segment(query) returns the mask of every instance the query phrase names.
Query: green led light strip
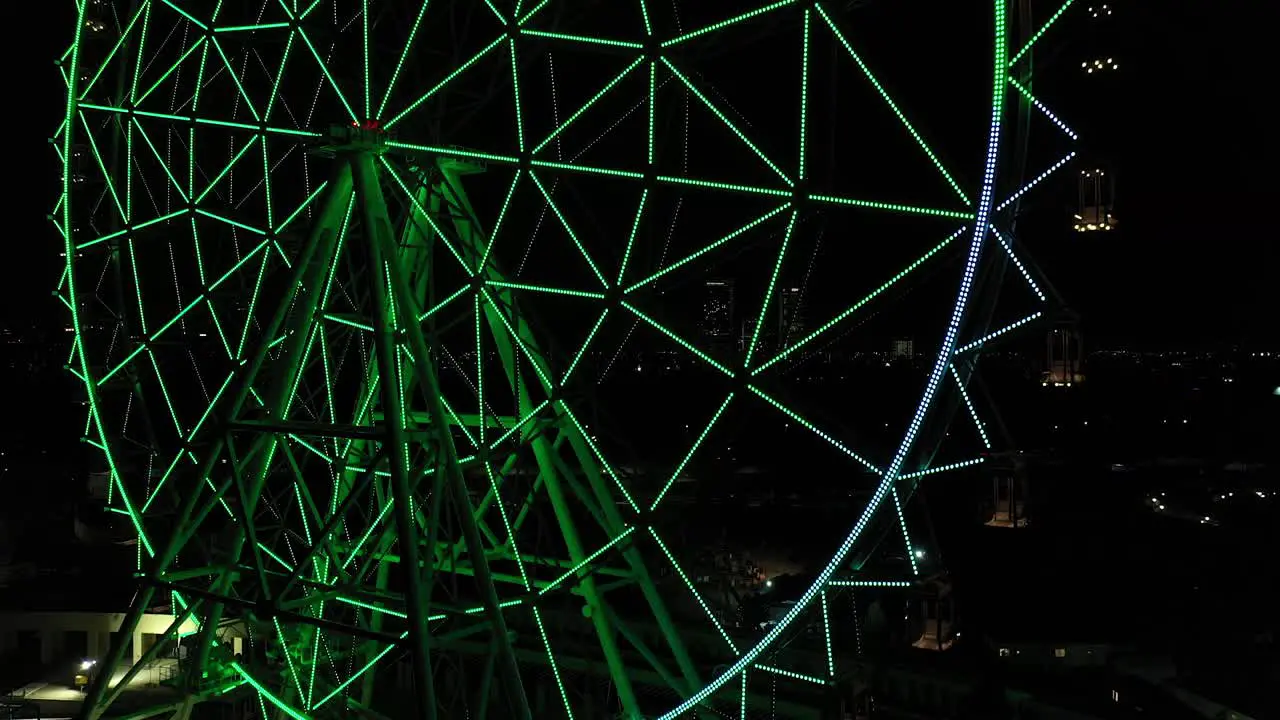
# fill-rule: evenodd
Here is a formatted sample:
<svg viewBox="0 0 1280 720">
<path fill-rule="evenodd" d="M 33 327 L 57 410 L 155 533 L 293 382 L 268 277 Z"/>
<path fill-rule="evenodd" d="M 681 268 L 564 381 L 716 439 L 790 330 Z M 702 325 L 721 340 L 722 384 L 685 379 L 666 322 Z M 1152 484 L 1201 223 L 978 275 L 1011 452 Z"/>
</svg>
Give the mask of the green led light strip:
<svg viewBox="0 0 1280 720">
<path fill-rule="evenodd" d="M 661 716 L 662 720 L 673 720 L 694 707 L 752 664 L 805 609 L 841 565 L 880 503 L 898 478 L 902 463 L 913 445 L 924 416 L 931 405 L 938 385 L 955 351 L 956 337 L 963 318 L 967 300 L 986 233 L 986 225 L 992 208 L 997 156 L 1001 133 L 1007 51 L 1006 25 L 1008 20 L 1005 0 L 994 0 L 994 39 L 995 43 L 991 121 L 981 195 L 977 206 L 976 219 L 966 265 L 966 270 L 939 354 L 913 419 L 878 488 L 857 522 L 813 584 L 756 645 L 704 687 L 670 711 Z"/>
<path fill-rule="evenodd" d="M 206 390 L 202 367 L 193 357 L 194 377 L 181 377 L 173 373 L 158 343 L 186 344 L 190 341 L 187 328 L 197 321 L 214 352 L 220 343 L 232 367 L 246 367 L 262 345 L 273 367 L 296 361 L 307 375 L 299 369 L 281 392 L 255 386 L 251 376 L 241 392 L 248 411 L 273 413 L 272 406 L 285 407 L 282 420 L 291 422 L 315 412 L 311 420 L 336 428 L 350 422 L 361 431 L 349 438 L 310 435 L 303 427 L 279 433 L 284 442 L 273 441 L 262 454 L 263 462 L 283 464 L 293 475 L 283 507 L 297 511 L 289 529 L 297 540 L 247 537 L 250 571 L 262 572 L 261 564 L 270 560 L 272 572 L 297 573 L 310 589 L 337 588 L 338 576 L 350 577 L 348 566 L 355 566 L 357 582 L 365 582 L 370 562 L 387 554 L 396 535 L 385 527 L 390 497 L 374 505 L 372 491 L 366 517 L 375 517 L 369 527 L 345 526 L 355 514 L 341 517 L 341 527 L 326 528 L 326 517 L 336 523 L 340 498 L 362 474 L 384 483 L 397 476 L 388 465 L 372 465 L 377 441 L 358 438 L 397 418 L 406 432 L 431 432 L 430 427 L 454 427 L 448 432 L 471 454 L 448 461 L 470 474 L 484 470 L 488 493 L 474 514 L 480 534 L 505 560 L 515 562 L 518 575 L 508 567 L 494 579 L 542 595 L 554 589 L 588 588 L 596 571 L 623 572 L 600 561 L 612 549 L 630 558 L 640 551 L 626 539 L 644 535 L 655 541 L 642 546 L 653 559 L 670 564 L 722 635 L 728 646 L 739 657 L 724 675 L 717 676 L 709 686 L 692 684 L 684 695 L 685 710 L 707 699 L 716 688 L 741 676 L 741 710 L 745 713 L 747 673 L 758 670 L 782 679 L 824 685 L 835 673 L 831 615 L 825 588 L 840 586 L 828 568 L 826 583 L 812 585 L 800 604 L 819 602 L 826 645 L 825 679 L 763 664 L 769 644 L 779 636 L 777 627 L 751 648 L 738 648 L 685 574 L 674 551 L 642 517 L 658 511 L 682 473 L 706 444 L 711 433 L 728 413 L 736 390 L 746 388 L 791 421 L 796 422 L 854 460 L 854 470 L 874 473 L 881 481 L 865 512 L 871 512 L 886 499 L 893 500 L 913 570 L 918 573 L 898 482 L 982 463 L 980 458 L 902 472 L 903 459 L 919 432 L 939 383 L 949 373 L 959 383 L 960 392 L 985 446 L 990 443 L 951 358 L 1032 318 L 956 348 L 955 332 L 968 299 L 980 240 L 989 228 L 1039 298 L 1044 299 L 1028 270 L 1012 253 L 1012 245 L 990 223 L 994 162 L 999 131 L 1000 89 L 995 87 L 985 172 L 978 202 L 971 209 L 952 210 L 791 191 L 792 182 L 806 176 L 806 136 L 811 119 L 808 111 L 811 23 L 815 8 L 909 133 L 963 200 L 963 192 L 845 38 L 822 3 L 774 2 L 676 36 L 642 43 L 524 27 L 550 0 L 500 7 L 488 0 L 480 13 L 486 23 L 496 17 L 503 33 L 475 54 L 463 55 L 461 61 L 431 80 L 437 84 L 424 88 L 406 88 L 398 97 L 414 100 L 400 107 L 382 127 L 396 124 L 407 139 L 387 141 L 388 154 L 379 157 L 375 177 L 383 178 L 378 188 L 415 219 L 389 246 L 412 254 L 424 238 L 443 243 L 462 269 L 462 277 L 451 267 L 447 285 L 438 284 L 411 306 L 392 302 L 375 309 L 341 296 L 346 289 L 334 289 L 334 298 L 328 297 L 334 273 L 326 272 L 306 288 L 320 295 L 318 310 L 301 316 L 315 320 L 292 330 L 263 333 L 260 320 L 270 313 L 279 287 L 279 273 L 306 267 L 289 236 L 278 237 L 285 227 L 299 228 L 316 222 L 315 217 L 328 207 L 330 180 L 318 184 L 309 173 L 299 187 L 286 188 L 278 173 L 284 158 L 303 149 L 322 134 L 271 125 L 273 108 L 287 110 L 299 96 L 284 78 L 291 48 L 303 53 L 295 62 L 319 70 L 315 98 L 324 98 L 326 109 L 320 115 L 345 112 L 355 121 L 355 106 L 362 110 L 361 118 L 381 117 L 408 60 L 409 46 L 433 18 L 425 19 L 428 2 L 419 2 L 412 26 L 406 11 L 405 31 L 411 41 L 396 52 L 388 52 L 386 68 L 377 62 L 373 35 L 379 30 L 367 11 L 351 15 L 351 68 L 333 74 L 328 35 L 322 43 L 317 29 L 320 19 L 305 25 L 301 21 L 321 5 L 280 2 L 288 22 L 275 22 L 269 13 L 256 25 L 220 24 L 217 13 L 200 21 L 182 11 L 180 1 L 144 2 L 123 33 L 137 42 L 115 44 L 129 50 L 125 70 L 129 101 L 119 106 L 79 104 L 70 98 L 85 97 L 76 83 L 85 74 L 62 70 L 68 88 L 68 113 L 57 135 L 61 162 L 69 163 L 72 135 L 86 135 L 92 171 L 102 173 L 102 205 L 124 222 L 103 224 L 98 237 L 82 240 L 76 225 L 70 222 L 71 184 L 66 180 L 54 220 L 69 252 L 56 296 L 71 314 L 77 337 L 71 349 L 71 372 L 89 391 L 84 442 L 101 452 L 111 474 L 112 512 L 128 515 L 139 537 L 139 563 L 143 552 L 155 556 L 143 515 L 164 489 L 172 490 L 165 482 L 189 461 L 198 468 L 207 452 L 198 448 L 207 435 L 207 418 L 234 379 L 248 371 L 230 373 L 224 367 Z M 964 227 L 816 330 L 788 347 L 774 348 L 772 357 L 757 357 L 765 320 L 777 302 L 774 298 L 795 234 L 805 229 L 802 214 L 824 211 L 812 205 L 964 220 L 973 234 L 951 323 L 942 344 L 938 362 L 897 451 L 888 465 L 875 464 L 770 394 L 774 387 L 762 381 L 745 383 L 744 372 L 753 376 L 829 337 L 832 330 L 967 231 Z M 609 335 L 600 328 L 618 316 L 634 328 L 640 320 L 727 379 L 734 391 L 717 395 L 718 406 L 711 407 L 680 458 L 673 458 L 674 469 L 642 510 L 607 457 L 611 452 L 606 444 L 603 448 L 560 394 L 577 367 L 591 365 L 582 361 L 597 338 Z M 683 52 L 671 57 L 654 48 L 684 44 L 762 16 L 795 6 L 796 44 L 784 46 L 800 56 L 797 159 L 795 172 L 776 163 L 741 128 L 750 128 L 745 122 L 734 121 L 710 99 L 711 88 Z M 641 310 L 643 294 L 620 298 L 667 285 L 659 280 L 690 272 L 692 262 L 729 247 L 730 242 L 784 212 L 788 213 L 785 231 L 780 225 L 768 241 L 778 243 L 759 315 L 745 349 L 746 369 L 735 362 L 711 354 L 689 339 Z M 529 512 L 538 490 L 519 489 L 504 461 L 544 437 L 574 438 L 572 451 L 556 456 L 585 464 L 582 482 L 600 482 L 597 514 L 612 515 L 597 519 L 605 532 L 570 550 L 570 560 L 540 557 L 532 547 L 522 554 L 515 544 L 529 537 L 520 531 L 527 518 L 533 524 L 537 512 Z M 747 158 L 748 153 L 763 161 L 783 181 L 774 188 L 655 173 L 656 152 L 662 147 L 654 137 L 659 108 L 657 65 L 670 73 L 663 81 L 687 90 L 716 116 L 716 122 L 738 135 Z M 354 665 L 341 669 L 333 658 L 341 656 L 336 649 L 331 652 L 329 630 L 297 630 L 290 623 L 275 622 L 276 637 L 260 641 L 284 648 L 288 671 L 270 679 L 258 672 L 254 680 L 249 669 L 236 664 L 233 669 L 259 691 L 259 703 L 271 703 L 298 720 L 339 696 L 383 659 L 394 646 L 373 648 L 357 662 L 369 660 L 359 671 Z M 512 93 L 502 92 L 502 100 L 515 106 L 512 129 L 504 144 L 518 147 L 516 153 L 416 144 L 412 134 L 419 115 L 453 87 L 471 81 L 462 74 L 493 58 L 503 76 L 511 72 Z M 747 203 L 778 205 L 676 262 L 629 273 L 634 246 L 650 229 L 650 217 L 659 203 L 649 190 L 682 193 L 690 190 L 711 190 Z M 618 92 L 621 81 L 644 66 L 649 75 L 648 94 L 633 110 L 647 104 L 647 134 L 644 141 L 649 167 L 613 167 L 536 157 L 607 94 Z M 184 447 L 158 460 L 164 470 L 157 485 L 134 498 L 133 469 L 122 475 L 113 454 L 119 448 L 114 436 L 104 427 L 104 412 L 94 390 L 100 386 L 114 393 L 116 386 L 104 384 L 117 377 L 132 377 L 135 369 L 146 374 L 149 392 L 159 392 L 162 402 L 152 402 L 151 408 L 162 408 L 158 425 Z M 531 197 L 540 202 L 563 229 L 586 264 L 579 268 L 582 275 L 589 269 L 602 290 L 576 289 L 573 282 L 540 284 L 497 273 L 509 241 L 519 241 L 520 228 L 504 231 L 498 259 L 489 262 L 509 207 Z M 530 77 L 532 52 L 519 53 L 521 42 L 537 42 L 537 48 L 570 46 L 624 57 L 624 70 L 578 96 L 586 100 L 549 128 L 529 122 L 524 105 L 538 86 Z M 127 312 L 143 338 L 110 354 L 110 363 L 89 366 L 81 339 L 82 296 L 75 291 L 84 289 L 84 262 L 74 271 L 76 251 L 102 247 L 86 255 L 100 259 L 119 245 Z M 639 197 L 615 279 L 612 270 L 596 262 L 607 257 L 588 223 L 575 227 L 569 221 L 578 217 L 548 178 L 576 175 L 590 182 L 594 176 L 628 181 Z M 474 171 L 476 164 L 448 160 L 478 160 L 513 169 L 497 219 L 487 234 L 479 227 L 489 226 L 501 185 L 485 200 L 485 218 L 474 214 L 464 194 L 431 206 L 436 188 L 432 169 L 406 171 L 406 152 L 419 163 Z M 580 343 L 552 356 L 539 346 L 518 307 L 539 295 L 569 296 L 579 301 L 600 304 L 584 313 L 592 328 Z M 371 362 L 372 354 L 352 364 L 353 352 L 342 349 L 342 342 L 362 346 L 381 337 L 388 326 L 396 336 L 416 331 L 436 332 L 436 326 L 451 328 L 462 321 L 463 334 L 474 333 L 475 348 L 454 349 L 459 355 L 445 358 L 451 348 L 441 341 L 437 353 L 426 354 L 404 338 L 393 341 L 391 350 L 375 356 L 391 363 L 379 369 Z M 413 382 L 425 388 L 430 381 L 417 373 L 426 367 L 458 365 L 473 396 L 438 398 L 441 408 L 429 423 L 408 410 L 407 405 Z M 444 619 L 444 615 L 413 615 L 397 601 L 367 601 L 324 592 L 306 604 L 308 616 L 320 621 L 335 616 L 332 608 L 346 606 L 344 621 L 385 616 L 396 621 L 425 616 L 429 622 Z M 200 293 L 185 298 L 178 270 L 170 255 L 177 305 L 167 305 L 163 285 L 152 285 L 150 257 L 163 266 L 166 244 L 189 243 L 196 255 Z M 275 36 L 283 50 L 277 73 L 262 67 L 266 83 L 248 80 L 235 69 L 242 63 L 239 53 L 243 42 L 246 53 L 260 34 Z M 117 174 L 101 156 L 91 128 L 102 124 L 102 115 L 112 115 L 127 155 L 145 158 L 146 167 L 129 163 Z M 995 84 L 1004 89 L 1008 84 L 1070 134 L 1068 129 L 1002 70 L 1007 64 L 1003 0 L 994 0 L 996 64 L 1001 69 Z M 157 55 L 156 33 L 160 32 L 161 13 L 152 18 L 150 9 L 163 6 L 166 30 L 171 23 L 170 11 L 177 11 L 178 26 L 191 34 L 177 48 L 170 48 L 153 71 L 143 69 L 149 55 Z M 539 654 L 545 654 L 568 714 L 573 712 L 560 667 L 566 658 L 557 657 L 539 608 L 530 608 L 540 636 Z M 217 486 L 210 477 L 197 477 L 213 494 L 202 494 L 205 511 L 220 503 L 236 531 L 247 536 L 256 521 L 251 515 L 242 516 L 220 496 L 228 486 Z M 329 227 L 338 229 L 334 259 L 349 249 L 342 244 L 354 211 L 369 208 L 365 191 L 348 192 L 339 209 L 340 222 Z M 178 378 L 210 397 L 207 391 L 225 377 L 202 414 L 186 414 Z M 404 294 L 391 278 L 399 259 L 383 259 L 374 272 L 386 280 L 386 295 Z M 208 99 L 202 104 L 199 90 L 187 98 L 165 91 L 182 83 L 193 83 L 198 89 L 219 78 L 216 91 L 203 93 Z M 210 297 L 218 289 L 228 289 L 226 281 L 233 274 L 245 286 L 234 304 Z M 341 384 L 361 383 L 367 389 L 349 393 L 356 407 L 354 419 L 335 406 L 335 398 L 345 401 Z M 390 392 L 403 406 L 400 414 L 377 415 L 375 399 Z M 434 524 L 427 521 L 427 503 L 401 503 L 401 512 L 410 514 L 423 528 Z M 419 480 L 433 478 L 417 491 L 425 499 L 430 484 L 446 474 L 433 468 L 414 467 L 410 472 Z M 208 270 L 200 248 L 233 247 L 237 265 L 226 271 L 223 253 L 209 253 Z M 846 555 L 865 526 L 864 514 L 835 556 Z M 333 555 L 315 553 L 334 537 L 359 538 L 354 547 L 345 538 Z M 638 0 L 646 38 L 654 34 L 646 2 Z M 560 575 L 550 581 L 524 567 L 533 562 Z M 300 482 L 302 463 L 316 470 L 317 482 Z M 355 228 L 376 228 L 379 221 L 356 215 Z M 1052 167 L 1004 202 L 1011 202 L 1059 166 Z M 434 546 L 456 560 L 459 543 Z M 497 606 L 508 609 L 526 604 L 523 600 L 501 600 Z M 800 608 L 783 617 L 779 628 L 796 621 Z M 488 612 L 483 605 L 464 609 L 463 614 L 478 615 Z M 77 69 L 78 39 L 67 56 Z M 222 136 L 230 136 L 226 149 L 216 147 Z M 619 689 L 620 704 L 634 703 Z M 518 183 L 526 169 L 533 183 Z M 412 459 L 404 445 L 403 463 L 408 466 Z M 616 508 L 607 501 L 621 495 Z M 246 489 L 237 484 L 243 503 Z M 247 156 L 260 150 L 261 160 Z M 330 482 L 324 482 L 323 473 L 330 472 Z M 399 55 L 393 70 L 389 61 Z M 235 113 L 224 113 L 232 103 Z"/>
<path fill-rule="evenodd" d="M 1009 67 L 1015 65 L 1049 29 L 1069 8 L 1074 2 L 1074 0 L 1066 0 L 1063 4 L 1032 36 L 1027 42 L 1008 62 Z"/>
<path fill-rule="evenodd" d="M 269 126 L 194 116 L 189 116 L 85 103 L 78 103 L 77 108 L 116 114 L 126 114 L 138 117 L 234 129 L 269 135 L 273 134 L 307 138 L 320 138 L 320 133 L 303 130 Z"/>
<path fill-rule="evenodd" d="M 966 205 L 971 205 L 970 200 L 933 150 L 909 121 L 885 88 L 874 75 L 826 11 L 822 3 L 817 3 L 816 8 L 838 41 L 844 48 L 911 136 L 925 153 L 959 198 Z"/>
</svg>

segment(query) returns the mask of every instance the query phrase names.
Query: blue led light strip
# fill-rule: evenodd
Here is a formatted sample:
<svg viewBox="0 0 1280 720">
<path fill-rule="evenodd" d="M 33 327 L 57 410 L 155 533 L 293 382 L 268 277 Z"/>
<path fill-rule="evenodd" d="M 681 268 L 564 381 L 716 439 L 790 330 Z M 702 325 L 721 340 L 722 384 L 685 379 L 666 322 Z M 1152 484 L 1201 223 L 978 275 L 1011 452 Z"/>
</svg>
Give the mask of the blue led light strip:
<svg viewBox="0 0 1280 720">
<path fill-rule="evenodd" d="M 954 354 L 959 355 L 980 347 L 988 341 L 1039 318 L 1044 314 L 1041 310 L 1034 313 L 1006 326 L 981 337 L 956 349 Z"/>
<path fill-rule="evenodd" d="M 1029 90 L 1015 79 L 1014 77 L 1010 76 L 1009 81 L 1018 92 L 1047 118 L 1073 140 L 1079 140 L 1078 134 L 1044 105 L 1041 101 L 1031 94 Z"/>
<path fill-rule="evenodd" d="M 703 688 L 670 711 L 661 716 L 661 720 L 673 720 L 700 704 L 756 661 L 761 655 L 813 601 L 842 564 L 880 504 L 892 488 L 930 408 L 955 353 L 959 329 L 966 312 L 993 207 L 993 195 L 1005 93 L 1007 57 L 1006 0 L 994 0 L 994 67 L 992 87 L 992 109 L 983 177 L 968 254 L 955 305 L 925 390 L 901 443 L 873 496 L 850 532 L 821 573 L 792 607 L 760 641 Z"/>
<path fill-rule="evenodd" d="M 1003 210 L 1024 194 L 1075 157 L 1077 153 L 1072 151 L 1027 183 L 1005 200 L 998 205 L 995 209 L 997 211 Z"/>
<path fill-rule="evenodd" d="M 1021 261 L 1015 254 L 1007 238 L 992 224 L 991 231 L 1004 251 L 1017 268 L 1031 289 L 1041 302 L 1047 302 L 1047 297 L 1031 276 L 1029 271 Z"/>
</svg>

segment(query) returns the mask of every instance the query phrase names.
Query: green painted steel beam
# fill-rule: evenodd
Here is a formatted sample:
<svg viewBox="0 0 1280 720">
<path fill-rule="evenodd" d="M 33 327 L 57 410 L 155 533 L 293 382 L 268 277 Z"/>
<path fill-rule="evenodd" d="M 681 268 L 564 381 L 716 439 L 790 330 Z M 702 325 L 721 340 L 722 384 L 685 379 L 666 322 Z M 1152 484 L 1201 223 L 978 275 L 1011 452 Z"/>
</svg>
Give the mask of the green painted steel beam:
<svg viewBox="0 0 1280 720">
<path fill-rule="evenodd" d="M 451 434 L 442 431 L 438 436 L 440 455 L 445 464 L 436 473 L 445 479 L 436 486 L 442 495 L 445 490 L 444 483 L 448 483 L 473 564 L 486 613 L 492 626 L 499 653 L 499 669 L 512 711 L 517 718 L 533 718 L 511 644 L 500 602 L 482 548 L 482 539 L 473 513 Z M 414 300 L 410 286 L 398 262 L 387 262 L 386 273 L 391 297 L 398 301 L 398 311 L 411 320 L 401 325 L 415 360 L 412 366 L 436 428 L 448 428 L 438 382 L 434 373 L 432 354 L 420 324 L 416 321 L 422 309 Z M 371 184 L 376 183 L 376 170 L 372 157 L 365 155 L 362 160 Z M 387 235 L 380 240 L 385 244 L 380 257 L 394 257 L 394 250 L 387 223 Z M 416 558 L 405 555 L 409 567 L 417 568 Z M 420 577 L 414 572 L 414 583 L 420 582 Z M 407 517 L 408 509 L 401 511 Z"/>
<path fill-rule="evenodd" d="M 413 660 L 413 680 L 417 698 L 417 715 L 432 720 L 437 717 L 437 703 L 431 666 L 430 631 L 428 627 L 429 595 L 423 586 L 418 557 L 419 547 L 418 527 L 413 511 L 415 505 L 410 488 L 410 447 L 405 430 L 406 424 L 404 388 L 398 358 L 398 335 L 401 325 L 391 277 L 391 266 L 397 259 L 387 251 L 393 244 L 390 220 L 379 182 L 376 162 L 369 152 L 357 152 L 348 157 L 355 181 L 357 202 L 364 222 L 365 241 L 367 245 L 373 304 L 376 345 L 382 404 L 385 414 L 387 455 L 392 469 L 392 495 L 396 504 L 393 513 L 401 548 L 407 562 L 401 566 L 406 589 L 410 642 Z"/>
</svg>

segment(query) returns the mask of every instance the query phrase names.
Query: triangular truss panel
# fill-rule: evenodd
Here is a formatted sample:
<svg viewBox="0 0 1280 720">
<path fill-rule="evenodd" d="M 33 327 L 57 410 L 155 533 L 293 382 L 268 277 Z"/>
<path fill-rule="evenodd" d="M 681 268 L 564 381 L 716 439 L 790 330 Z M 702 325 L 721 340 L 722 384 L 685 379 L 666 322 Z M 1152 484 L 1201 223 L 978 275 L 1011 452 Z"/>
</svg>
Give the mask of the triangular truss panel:
<svg viewBox="0 0 1280 720">
<path fill-rule="evenodd" d="M 86 439 L 106 480 L 106 506 L 134 531 L 139 597 L 86 696 L 85 717 L 192 716 L 201 702 L 300 720 L 343 716 L 502 717 L 687 716 L 692 713 L 807 716 L 847 708 L 867 673 L 876 621 L 907 614 L 906 644 L 944 650 L 958 639 L 944 562 L 923 499 L 924 482 L 950 482 L 1007 449 L 977 375 L 981 351 L 1051 313 L 1057 298 L 1013 230 L 1018 202 L 1071 158 L 1029 156 L 1022 176 L 1002 170 L 1018 139 L 1001 124 L 1019 102 L 1038 128 L 1075 136 L 1036 96 L 1005 5 L 946 8 L 948 33 L 924 32 L 910 9 L 786 0 L 745 8 L 643 0 L 618 6 L 552 2 L 205 2 L 82 3 L 78 41 L 63 60 L 71 111 L 54 138 L 64 165 L 64 193 L 54 213 L 68 265 L 56 289 L 76 331 L 68 363 L 83 385 Z M 173 668 L 148 709 L 129 684 L 159 663 Z M 955 56 L 942 89 L 927 57 Z M 159 628 L 153 646 L 129 648 L 135 628 Z"/>
</svg>

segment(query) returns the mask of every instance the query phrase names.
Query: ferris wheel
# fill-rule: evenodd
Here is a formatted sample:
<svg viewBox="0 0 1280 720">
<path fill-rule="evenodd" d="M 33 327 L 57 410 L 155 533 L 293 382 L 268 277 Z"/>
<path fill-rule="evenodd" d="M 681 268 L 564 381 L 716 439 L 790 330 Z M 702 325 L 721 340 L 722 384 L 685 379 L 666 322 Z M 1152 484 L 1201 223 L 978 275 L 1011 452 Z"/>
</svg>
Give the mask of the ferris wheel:
<svg viewBox="0 0 1280 720">
<path fill-rule="evenodd" d="M 189 716 L 201 703 L 278 716 L 575 717 L 807 716 L 836 694 L 858 640 L 854 590 L 912 585 L 943 569 L 913 528 L 911 498 L 921 478 L 977 467 L 994 443 L 968 382 L 984 344 L 1045 314 L 1048 288 L 1019 254 L 1011 223 L 1018 198 L 1072 158 L 1070 152 L 1024 183 L 1017 137 L 1030 111 L 1073 140 L 1075 134 L 1030 93 L 1030 49 L 1067 7 L 1032 26 L 1024 3 L 948 3 L 926 20 L 892 4 L 783 0 L 743 10 L 739 3 L 557 0 L 84 0 L 63 69 L 68 113 L 54 140 L 66 172 L 56 215 L 67 265 L 57 288 L 76 329 L 69 365 L 86 389 L 85 437 L 109 475 L 108 505 L 135 537 L 140 592 L 85 701 L 85 718 Z M 842 498 L 836 520 L 803 532 L 832 539 L 810 582 L 767 623 L 735 623 L 702 582 L 689 532 L 719 519 L 687 496 L 703 464 L 718 462 L 744 437 L 785 437 L 795 471 Z M 856 388 L 857 362 L 894 365 L 877 350 L 898 334 L 920 338 L 901 372 Z M 131 682 L 181 646 L 169 696 L 131 692 Z M 642 393 L 616 378 L 646 366 L 682 377 Z M 129 648 L 128 637 L 157 615 L 168 615 L 153 645 Z M 814 391 L 815 365 L 850 384 Z M 867 561 L 892 545 L 898 564 Z"/>
</svg>

